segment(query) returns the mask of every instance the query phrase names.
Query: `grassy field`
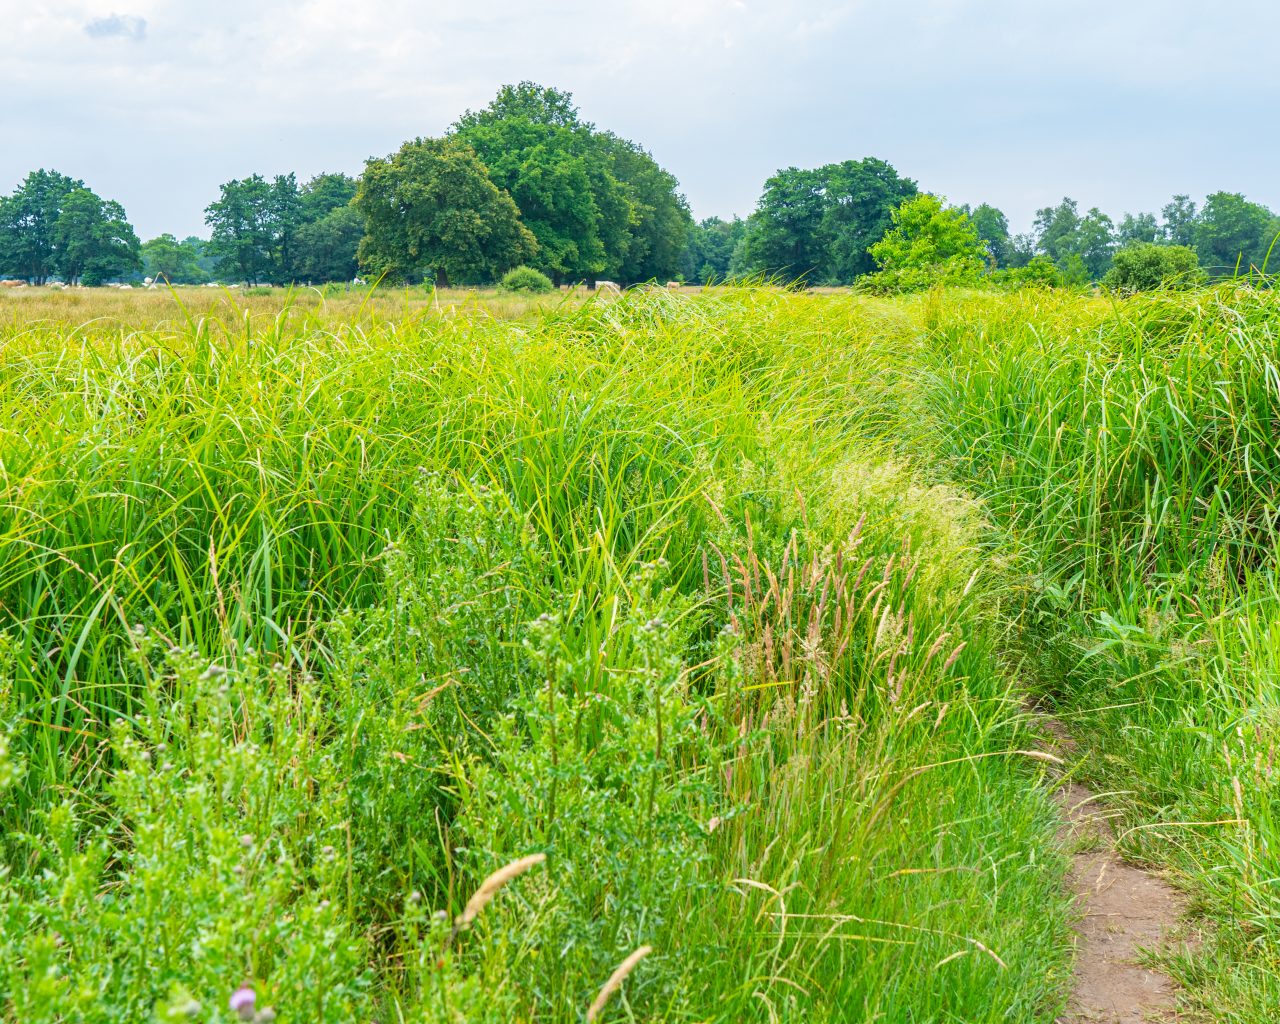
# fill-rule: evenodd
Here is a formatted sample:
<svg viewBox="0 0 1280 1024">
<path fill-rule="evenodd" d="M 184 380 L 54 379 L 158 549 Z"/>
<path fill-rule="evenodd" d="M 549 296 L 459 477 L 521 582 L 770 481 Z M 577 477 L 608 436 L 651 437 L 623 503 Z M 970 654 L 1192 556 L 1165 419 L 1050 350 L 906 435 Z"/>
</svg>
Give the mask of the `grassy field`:
<svg viewBox="0 0 1280 1024">
<path fill-rule="evenodd" d="M 1280 994 L 1274 756 L 1279 597 L 1274 584 L 1280 309 L 1270 293 L 1231 289 L 1133 300 L 950 292 L 891 302 L 757 289 L 528 300 L 458 293 L 242 295 L 186 291 L 0 296 L 0 923 L 0 1014 L 26 1021 L 232 1020 L 228 997 L 244 983 L 284 1021 L 1053 1021 L 1070 978 L 1069 908 L 1047 782 L 1026 709 L 1028 696 L 1053 707 L 1086 744 L 1087 770 L 1124 804 L 1129 852 L 1171 871 L 1195 895 L 1205 942 L 1173 963 L 1190 1003 L 1219 1021 L 1263 1021 Z"/>
</svg>

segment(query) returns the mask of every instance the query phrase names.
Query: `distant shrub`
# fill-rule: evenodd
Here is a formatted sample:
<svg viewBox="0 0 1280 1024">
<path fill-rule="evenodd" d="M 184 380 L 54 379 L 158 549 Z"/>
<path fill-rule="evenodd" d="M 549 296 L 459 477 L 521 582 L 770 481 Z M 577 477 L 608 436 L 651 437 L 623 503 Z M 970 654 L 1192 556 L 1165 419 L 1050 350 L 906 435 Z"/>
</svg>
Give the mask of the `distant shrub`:
<svg viewBox="0 0 1280 1024">
<path fill-rule="evenodd" d="M 1117 290 L 1129 292 L 1146 291 L 1161 288 L 1182 288 L 1193 287 L 1203 282 L 1206 276 L 1200 267 L 1196 251 L 1188 246 L 1139 243 L 1122 248 L 1115 253 L 1112 268 L 1105 277 L 1104 283 Z"/>
<path fill-rule="evenodd" d="M 992 282 L 1009 288 L 1032 287 L 1053 287 L 1059 282 L 1059 272 L 1052 258 L 1041 253 L 1032 258 L 1025 266 L 998 270 L 991 275 Z"/>
<path fill-rule="evenodd" d="M 536 293 L 546 293 L 553 289 L 554 285 L 550 278 L 536 269 L 526 266 L 519 266 L 507 272 L 501 280 L 501 286 L 509 291 Z"/>
<path fill-rule="evenodd" d="M 965 287 L 978 285 L 982 278 L 982 265 L 979 259 L 969 256 L 954 256 L 945 260 L 923 265 L 888 268 L 863 277 L 857 283 L 859 290 L 875 294 L 888 295 L 922 291 L 937 286 Z"/>
<path fill-rule="evenodd" d="M 1092 282 L 1089 270 L 1080 254 L 1072 253 L 1064 258 L 1058 266 L 1058 270 L 1054 284 L 1058 287 L 1070 289 L 1088 289 Z"/>
</svg>

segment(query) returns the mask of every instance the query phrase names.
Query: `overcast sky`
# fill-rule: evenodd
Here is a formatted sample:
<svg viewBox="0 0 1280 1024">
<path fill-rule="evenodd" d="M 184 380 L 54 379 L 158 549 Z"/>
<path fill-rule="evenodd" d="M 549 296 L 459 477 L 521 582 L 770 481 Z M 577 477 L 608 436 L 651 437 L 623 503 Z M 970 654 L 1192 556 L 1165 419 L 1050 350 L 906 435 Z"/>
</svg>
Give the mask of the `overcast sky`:
<svg viewBox="0 0 1280 1024">
<path fill-rule="evenodd" d="M 765 3 L 752 0 L 543 0 L 539 2 L 368 0 L 0 0 L 0 192 L 8 192 L 33 167 L 55 167 L 124 204 L 141 235 L 204 233 L 203 210 L 228 178 L 296 171 L 301 180 L 321 171 L 359 172 L 367 156 L 387 154 L 409 137 L 440 134 L 464 109 L 483 106 L 502 83 L 529 79 L 571 91 L 585 118 L 645 145 L 680 180 L 696 217 L 751 213 L 765 178 L 777 169 L 876 155 L 952 202 L 992 202 L 1006 211 L 1016 231 L 1028 228 L 1035 209 L 1068 195 L 1113 214 L 1159 208 L 1173 194 L 1231 190 L 1279 209 L 1280 3 L 1244 0 L 1225 6 L 1187 0 L 946 0 Z"/>
</svg>

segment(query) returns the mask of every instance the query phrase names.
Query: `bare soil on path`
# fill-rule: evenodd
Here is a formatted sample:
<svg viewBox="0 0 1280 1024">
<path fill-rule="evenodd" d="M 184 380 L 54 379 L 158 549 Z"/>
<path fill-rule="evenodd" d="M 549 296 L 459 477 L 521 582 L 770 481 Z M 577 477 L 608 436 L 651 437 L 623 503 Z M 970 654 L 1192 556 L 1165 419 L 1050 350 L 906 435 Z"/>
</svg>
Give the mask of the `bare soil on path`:
<svg viewBox="0 0 1280 1024">
<path fill-rule="evenodd" d="M 1058 1024 L 1155 1024 L 1182 1020 L 1176 1008 L 1177 987 L 1167 976 L 1142 963 L 1142 950 L 1160 950 L 1178 928 L 1185 909 L 1184 898 L 1157 875 L 1129 863 L 1118 854 L 1110 818 L 1114 816 L 1100 796 L 1082 784 L 1064 781 L 1055 795 L 1064 815 L 1059 837 L 1073 858 L 1067 883 L 1077 899 L 1081 917 L 1076 926 L 1076 963 L 1072 994 L 1066 1014 L 1058 1018 Z M 1059 722 L 1042 719 L 1051 737 L 1047 751 L 1068 760 L 1076 746 Z"/>
</svg>

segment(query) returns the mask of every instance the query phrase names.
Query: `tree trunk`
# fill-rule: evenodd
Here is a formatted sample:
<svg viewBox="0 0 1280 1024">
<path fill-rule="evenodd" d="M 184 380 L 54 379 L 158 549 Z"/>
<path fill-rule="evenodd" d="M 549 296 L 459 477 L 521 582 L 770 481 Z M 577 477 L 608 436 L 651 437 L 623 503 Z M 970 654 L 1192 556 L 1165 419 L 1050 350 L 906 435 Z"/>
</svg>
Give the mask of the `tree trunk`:
<svg viewBox="0 0 1280 1024">
<path fill-rule="evenodd" d="M 448 286 L 447 272 L 442 268 L 437 268 L 436 273 L 436 288 L 441 289 L 449 287 Z"/>
</svg>

